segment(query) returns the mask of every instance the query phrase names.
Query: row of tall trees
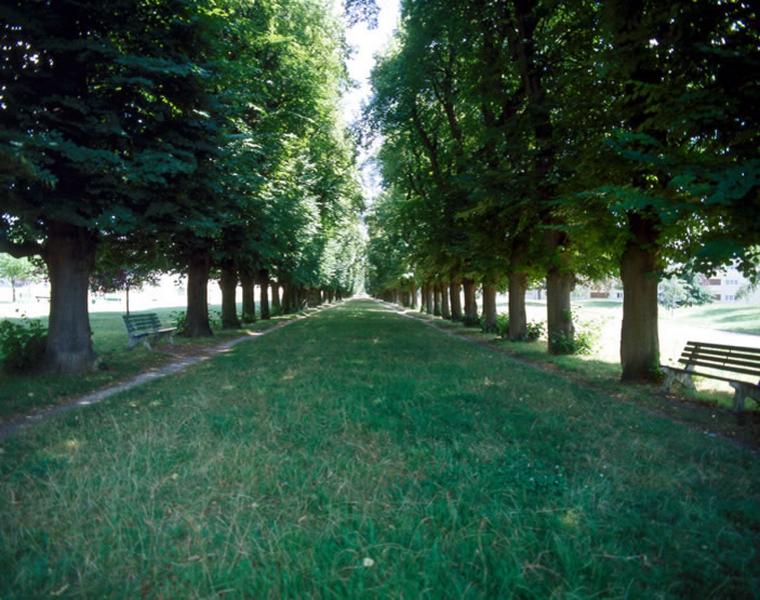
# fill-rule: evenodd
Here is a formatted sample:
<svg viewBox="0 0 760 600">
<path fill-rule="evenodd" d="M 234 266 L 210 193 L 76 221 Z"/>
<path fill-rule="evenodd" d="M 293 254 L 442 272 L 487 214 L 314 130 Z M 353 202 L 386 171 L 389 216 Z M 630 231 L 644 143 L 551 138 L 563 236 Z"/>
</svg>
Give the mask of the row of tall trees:
<svg viewBox="0 0 760 600">
<path fill-rule="evenodd" d="M 253 318 L 253 286 L 277 281 L 293 307 L 304 299 L 350 293 L 356 277 L 361 253 L 358 216 L 362 201 L 356 177 L 354 144 L 337 112 L 339 94 L 347 84 L 342 20 L 328 0 L 111 0 L 50 0 L 43 2 L 15 0 L 0 6 L 0 250 L 15 256 L 37 256 L 46 263 L 51 286 L 51 304 L 45 362 L 50 370 L 68 372 L 88 370 L 95 363 L 87 309 L 87 291 L 94 273 L 148 273 L 159 269 L 187 275 L 187 336 L 210 335 L 206 293 L 209 277 L 219 277 L 224 297 L 224 323 L 237 324 L 234 296 L 238 281 L 244 289 L 244 317 Z"/>
<path fill-rule="evenodd" d="M 465 301 L 472 311 L 473 285 L 482 285 L 486 324 L 495 319 L 496 288 L 509 289 L 509 336 L 516 340 L 525 337 L 525 290 L 531 282 L 546 282 L 549 351 L 570 347 L 574 332 L 569 298 L 576 279 L 620 275 L 624 286 L 621 362 L 624 381 L 656 379 L 659 349 L 657 329 L 657 283 L 666 264 L 687 263 L 706 272 L 730 261 L 738 261 L 747 272 L 754 272 L 760 243 L 760 176 L 758 111 L 752 106 L 759 91 L 760 38 L 757 8 L 746 2 L 624 0 L 404 0 L 402 25 L 393 44 L 373 73 L 374 97 L 367 111 L 371 127 L 383 140 L 380 161 L 386 187 L 370 218 L 370 288 L 375 295 L 392 294 L 421 284 L 427 289 L 465 287 Z"/>
</svg>

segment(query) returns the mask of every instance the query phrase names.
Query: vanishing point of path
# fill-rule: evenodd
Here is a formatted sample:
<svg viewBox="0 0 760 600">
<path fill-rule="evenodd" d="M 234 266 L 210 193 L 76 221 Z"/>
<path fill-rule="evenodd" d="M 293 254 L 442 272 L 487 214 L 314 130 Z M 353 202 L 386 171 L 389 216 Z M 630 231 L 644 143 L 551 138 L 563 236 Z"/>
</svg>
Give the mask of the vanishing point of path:
<svg viewBox="0 0 760 600">
<path fill-rule="evenodd" d="M 390 597 L 751 597 L 758 592 L 760 533 L 760 469 L 753 454 L 567 381 L 399 316 L 376 302 L 355 300 L 224 353 L 183 372 L 151 382 L 14 435 L 0 443 L 0 597 L 72 596 L 87 597 L 381 598 Z"/>
</svg>

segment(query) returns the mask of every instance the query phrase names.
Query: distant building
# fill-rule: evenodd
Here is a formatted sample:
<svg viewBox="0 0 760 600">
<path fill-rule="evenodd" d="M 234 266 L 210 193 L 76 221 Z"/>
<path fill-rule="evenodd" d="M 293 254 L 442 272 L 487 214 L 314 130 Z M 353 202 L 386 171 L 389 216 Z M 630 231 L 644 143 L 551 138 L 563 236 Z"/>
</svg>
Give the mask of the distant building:
<svg viewBox="0 0 760 600">
<path fill-rule="evenodd" d="M 735 268 L 731 267 L 720 271 L 710 277 L 704 277 L 702 282 L 706 289 L 712 294 L 715 301 L 720 302 L 731 303 L 740 302 L 750 304 L 760 303 L 760 289 L 749 290 L 749 280 L 739 271 Z"/>
</svg>

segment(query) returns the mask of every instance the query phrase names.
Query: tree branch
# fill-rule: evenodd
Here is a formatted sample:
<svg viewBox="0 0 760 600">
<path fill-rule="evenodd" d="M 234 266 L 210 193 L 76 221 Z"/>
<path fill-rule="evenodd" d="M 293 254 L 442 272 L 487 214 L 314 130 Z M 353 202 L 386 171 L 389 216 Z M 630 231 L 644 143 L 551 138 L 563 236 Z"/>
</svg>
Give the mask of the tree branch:
<svg viewBox="0 0 760 600">
<path fill-rule="evenodd" d="M 0 251 L 11 255 L 16 258 L 21 258 L 35 256 L 43 256 L 44 252 L 44 248 L 41 244 L 34 242 L 15 243 L 10 241 L 7 236 L 7 232 L 0 231 Z"/>
</svg>

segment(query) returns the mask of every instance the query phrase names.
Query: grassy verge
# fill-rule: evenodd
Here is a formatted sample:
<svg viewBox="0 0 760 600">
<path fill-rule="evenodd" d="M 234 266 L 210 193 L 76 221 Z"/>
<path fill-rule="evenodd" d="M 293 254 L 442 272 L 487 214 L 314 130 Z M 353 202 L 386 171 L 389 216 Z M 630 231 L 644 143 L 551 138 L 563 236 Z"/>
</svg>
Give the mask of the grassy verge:
<svg viewBox="0 0 760 600">
<path fill-rule="evenodd" d="M 697 307 L 678 309 L 669 314 L 663 314 L 667 318 L 671 318 L 681 323 L 702 327 L 707 327 L 724 331 L 748 334 L 760 335 L 760 306 L 729 306 L 711 304 Z"/>
<path fill-rule="evenodd" d="M 465 337 L 470 340 L 570 378 L 578 384 L 591 387 L 619 399 L 632 402 L 713 434 L 719 434 L 753 446 L 760 445 L 760 406 L 750 400 L 746 403 L 744 416 L 738 417 L 732 412 L 733 404 L 732 393 L 714 389 L 709 381 L 695 376 L 696 390 L 679 389 L 674 393 L 664 394 L 659 385 L 620 385 L 620 364 L 602 360 L 597 356 L 562 355 L 556 356 L 548 354 L 545 340 L 528 343 L 503 340 L 472 327 L 465 327 L 461 324 L 413 312 L 413 316 L 429 322 L 439 328 Z"/>
<path fill-rule="evenodd" d="M 0 597 L 9 598 L 56 595 L 86 597 L 374 597 L 749 597 L 758 593 L 760 533 L 760 467 L 754 454 L 489 350 L 445 336 L 411 319 L 402 319 L 369 302 L 351 302 L 218 357 L 182 375 L 148 385 L 10 439 L 0 446 Z"/>
<path fill-rule="evenodd" d="M 68 398 L 86 393 L 119 381 L 148 369 L 159 367 L 175 359 L 178 354 L 191 353 L 231 338 L 239 336 L 248 331 L 262 331 L 276 324 L 279 318 L 268 321 L 258 321 L 239 330 L 222 330 L 215 325 L 213 337 L 190 339 L 177 336 L 173 346 L 164 341 L 155 345 L 152 352 L 141 345 L 127 351 L 128 336 L 120 312 L 99 312 L 90 314 L 93 345 L 99 357 L 99 368 L 94 372 L 79 376 L 43 375 L 10 375 L 0 371 L 0 421 L 4 420 L 61 402 Z M 184 308 L 160 308 L 149 312 L 157 312 L 162 323 L 168 326 L 175 321 L 174 315 Z M 218 307 L 211 306 L 212 314 Z M 39 319 L 45 324 L 47 319 Z"/>
</svg>

